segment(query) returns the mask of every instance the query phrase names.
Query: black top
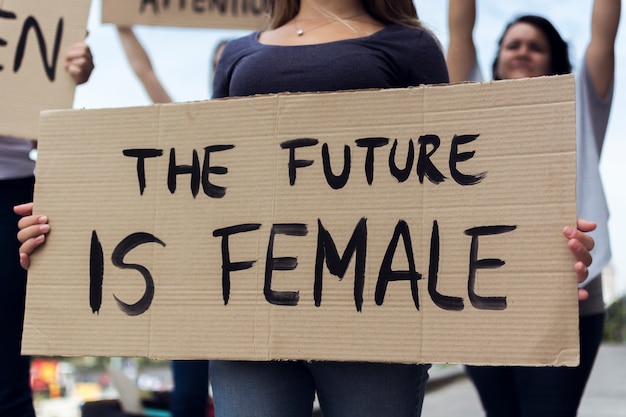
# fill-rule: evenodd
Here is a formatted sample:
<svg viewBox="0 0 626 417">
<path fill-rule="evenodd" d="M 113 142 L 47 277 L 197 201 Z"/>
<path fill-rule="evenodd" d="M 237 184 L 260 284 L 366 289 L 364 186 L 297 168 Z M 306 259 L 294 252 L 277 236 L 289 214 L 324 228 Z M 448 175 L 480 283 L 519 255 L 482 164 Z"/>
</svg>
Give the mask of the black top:
<svg viewBox="0 0 626 417">
<path fill-rule="evenodd" d="M 431 34 L 425 31 L 396 24 L 392 24 L 369 36 L 313 45 L 286 46 L 268 45 L 258 42 L 258 31 L 228 43 L 220 58 L 214 78 L 213 97 L 217 98 L 286 92 L 307 92 L 349 90 L 375 88 L 398 88 L 428 84 L 448 83 L 449 79 L 444 57 L 438 42 Z"/>
</svg>

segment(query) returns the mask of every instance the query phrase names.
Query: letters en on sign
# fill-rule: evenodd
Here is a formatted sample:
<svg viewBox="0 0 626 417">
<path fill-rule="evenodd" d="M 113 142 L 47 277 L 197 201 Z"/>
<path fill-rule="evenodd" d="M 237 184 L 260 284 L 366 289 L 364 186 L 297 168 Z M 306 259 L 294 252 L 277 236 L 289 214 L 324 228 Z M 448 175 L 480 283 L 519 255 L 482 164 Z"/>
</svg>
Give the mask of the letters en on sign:
<svg viewBox="0 0 626 417">
<path fill-rule="evenodd" d="M 137 24 L 146 25 L 208 28 L 259 30 L 265 28 L 269 20 L 267 12 L 267 0 L 102 0 L 102 22 L 128 26 Z"/>
<path fill-rule="evenodd" d="M 86 34 L 86 24 L 90 1 L 53 0 L 49 1 L 21 0 L 5 0 L 0 3 L 0 88 L 3 98 L 0 104 L 0 135 L 29 139 L 37 139 L 39 114 L 43 110 L 71 108 L 74 95 L 75 83 L 64 69 L 65 52 L 69 46 L 82 40 Z"/>
<path fill-rule="evenodd" d="M 575 224 L 575 99 L 571 75 L 536 79 L 372 91 L 308 94 L 287 94 L 119 109 L 43 112 L 34 211 L 48 215 L 52 229 L 44 248 L 33 257 L 29 278 L 23 348 L 29 354 L 268 360 L 319 360 L 493 364 L 572 365 L 578 362 L 577 287 L 562 227 Z"/>
</svg>

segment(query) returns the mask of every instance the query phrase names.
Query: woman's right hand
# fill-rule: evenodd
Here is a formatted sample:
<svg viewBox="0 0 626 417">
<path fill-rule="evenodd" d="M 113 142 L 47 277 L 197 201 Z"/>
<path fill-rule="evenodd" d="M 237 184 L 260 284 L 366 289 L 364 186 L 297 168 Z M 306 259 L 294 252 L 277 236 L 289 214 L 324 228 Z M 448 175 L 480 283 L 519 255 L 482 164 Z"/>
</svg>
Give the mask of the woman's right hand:
<svg viewBox="0 0 626 417">
<path fill-rule="evenodd" d="M 22 243 L 19 250 L 20 256 L 20 264 L 24 269 L 28 269 L 30 265 L 30 255 L 40 246 L 45 242 L 45 236 L 50 230 L 47 216 L 43 215 L 33 215 L 33 202 L 14 206 L 14 212 L 22 217 L 18 223 L 19 231 L 17 235 L 18 240 Z"/>
</svg>

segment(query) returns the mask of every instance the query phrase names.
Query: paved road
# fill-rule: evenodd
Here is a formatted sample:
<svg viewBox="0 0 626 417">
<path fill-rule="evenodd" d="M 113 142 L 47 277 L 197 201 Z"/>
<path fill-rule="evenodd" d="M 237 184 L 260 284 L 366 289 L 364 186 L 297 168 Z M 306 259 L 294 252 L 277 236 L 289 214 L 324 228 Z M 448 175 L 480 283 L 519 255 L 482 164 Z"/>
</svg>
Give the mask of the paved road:
<svg viewBox="0 0 626 417">
<path fill-rule="evenodd" d="M 604 344 L 601 348 L 593 371 L 580 407 L 578 417 L 626 417 L 626 345 L 610 345 Z M 436 390 L 430 392 L 426 395 L 422 415 L 424 417 L 484 417 L 477 393 L 468 378 L 462 377 Z"/>
</svg>

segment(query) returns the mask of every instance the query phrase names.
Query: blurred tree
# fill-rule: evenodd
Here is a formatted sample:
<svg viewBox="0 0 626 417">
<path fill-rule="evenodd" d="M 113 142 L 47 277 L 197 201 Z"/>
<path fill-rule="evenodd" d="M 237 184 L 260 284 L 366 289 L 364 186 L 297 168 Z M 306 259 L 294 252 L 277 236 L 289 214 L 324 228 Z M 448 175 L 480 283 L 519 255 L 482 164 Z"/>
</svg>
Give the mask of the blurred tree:
<svg viewBox="0 0 626 417">
<path fill-rule="evenodd" d="M 605 341 L 622 343 L 626 342 L 626 296 L 624 296 L 617 300 L 610 305 L 607 310 L 607 315 L 604 330 L 603 340 Z"/>
</svg>

